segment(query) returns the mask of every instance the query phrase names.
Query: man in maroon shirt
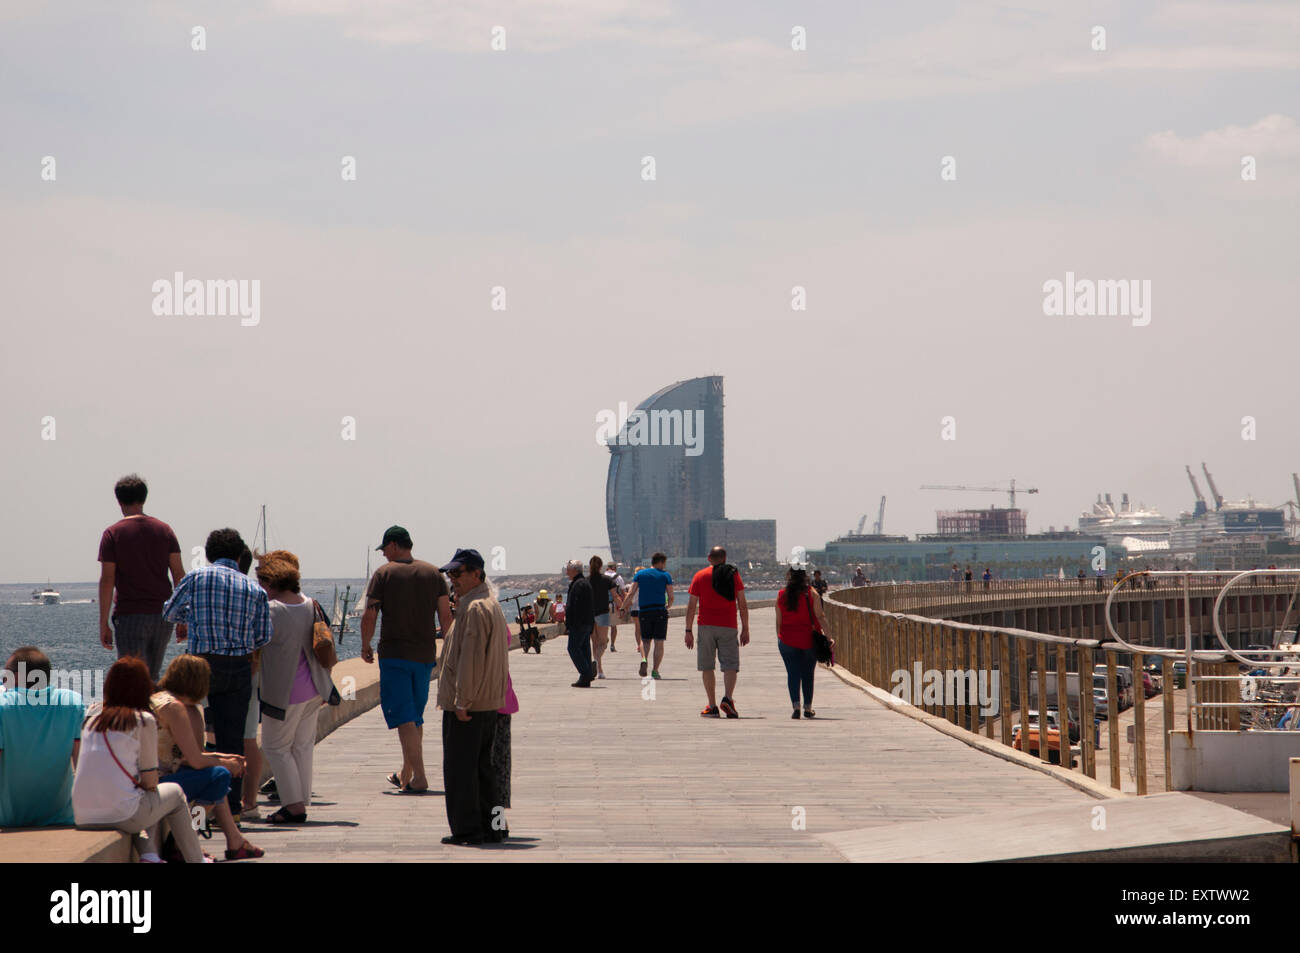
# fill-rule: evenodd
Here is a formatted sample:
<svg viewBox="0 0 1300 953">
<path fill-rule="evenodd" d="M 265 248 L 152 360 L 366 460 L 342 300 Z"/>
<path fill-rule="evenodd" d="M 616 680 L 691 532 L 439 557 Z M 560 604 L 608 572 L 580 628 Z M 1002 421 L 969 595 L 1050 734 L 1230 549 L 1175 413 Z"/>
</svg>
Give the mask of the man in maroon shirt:
<svg viewBox="0 0 1300 953">
<path fill-rule="evenodd" d="M 105 649 L 113 650 L 115 639 L 118 657 L 136 656 L 144 660 L 155 683 L 159 677 L 172 626 L 163 619 L 163 606 L 185 574 L 176 535 L 166 523 L 144 514 L 143 506 L 147 496 L 147 485 L 138 475 L 132 474 L 119 479 L 114 492 L 124 518 L 105 530 L 101 539 L 98 558 L 101 564 L 99 588 L 100 640 Z M 110 628 L 110 605 L 112 609 L 112 624 Z"/>
</svg>

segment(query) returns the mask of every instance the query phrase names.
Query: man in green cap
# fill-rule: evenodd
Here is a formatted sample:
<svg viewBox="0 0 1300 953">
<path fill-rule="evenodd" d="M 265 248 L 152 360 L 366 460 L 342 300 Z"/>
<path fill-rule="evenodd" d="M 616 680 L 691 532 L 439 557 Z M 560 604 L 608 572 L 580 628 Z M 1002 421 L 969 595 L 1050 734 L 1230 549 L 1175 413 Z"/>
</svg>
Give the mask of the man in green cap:
<svg viewBox="0 0 1300 953">
<path fill-rule="evenodd" d="M 439 630 L 446 634 L 451 624 L 448 587 L 440 571 L 432 564 L 412 558 L 413 543 L 406 528 L 394 525 L 385 531 L 379 550 L 388 562 L 375 571 L 369 583 L 361 626 L 362 658 L 368 665 L 376 658 L 371 648 L 377 619 L 382 615 L 381 636 L 378 648 L 380 677 L 381 707 L 388 727 L 398 731 L 403 757 L 402 768 L 387 778 L 403 792 L 420 792 L 428 788 L 423 759 L 423 715 L 436 662 L 436 637 Z"/>
</svg>

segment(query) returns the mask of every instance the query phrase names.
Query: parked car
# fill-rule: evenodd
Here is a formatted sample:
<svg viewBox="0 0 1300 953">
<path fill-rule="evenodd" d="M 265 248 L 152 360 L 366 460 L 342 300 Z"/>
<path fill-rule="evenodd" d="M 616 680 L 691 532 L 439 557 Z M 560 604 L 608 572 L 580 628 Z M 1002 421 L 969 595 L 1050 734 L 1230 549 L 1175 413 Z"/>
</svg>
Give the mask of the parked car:
<svg viewBox="0 0 1300 953">
<path fill-rule="evenodd" d="M 1117 703 L 1120 711 L 1125 710 L 1133 705 L 1135 688 L 1134 677 L 1130 666 L 1116 666 L 1116 683 Z M 1107 665 L 1097 663 L 1094 667 L 1094 675 L 1107 676 Z"/>
<path fill-rule="evenodd" d="M 1153 678 L 1150 672 L 1144 670 L 1142 674 L 1144 698 L 1150 698 L 1157 694 L 1158 690 L 1155 685 Z"/>
<path fill-rule="evenodd" d="M 1175 688 L 1186 688 L 1186 683 L 1187 668 L 1185 660 L 1175 660 L 1172 666 Z"/>
<path fill-rule="evenodd" d="M 1030 755 L 1039 756 L 1039 736 L 1037 724 L 1032 722 L 1027 730 L 1014 732 L 1012 747 L 1016 750 L 1023 750 Z M 1061 745 L 1060 732 L 1058 728 L 1049 724 L 1046 729 L 1048 756 L 1049 763 L 1057 764 L 1061 763 Z M 1071 755 L 1070 762 L 1072 768 L 1075 763 Z"/>
<path fill-rule="evenodd" d="M 1093 706 L 1096 717 L 1104 720 L 1108 720 L 1108 697 L 1107 690 L 1103 683 L 1102 687 L 1094 686 L 1093 693 Z"/>
<path fill-rule="evenodd" d="M 1164 688 L 1163 681 L 1163 666 L 1159 663 L 1152 663 L 1145 666 L 1145 671 L 1150 677 L 1156 693 L 1162 692 Z"/>
<path fill-rule="evenodd" d="M 1068 737 L 1071 743 L 1078 743 L 1080 739 L 1080 727 L 1078 721 L 1073 712 L 1067 710 Z M 1046 712 L 1049 726 L 1059 726 L 1060 718 L 1058 709 L 1050 708 Z M 1036 714 L 1030 709 L 1030 716 L 1031 722 L 1035 723 Z"/>
</svg>

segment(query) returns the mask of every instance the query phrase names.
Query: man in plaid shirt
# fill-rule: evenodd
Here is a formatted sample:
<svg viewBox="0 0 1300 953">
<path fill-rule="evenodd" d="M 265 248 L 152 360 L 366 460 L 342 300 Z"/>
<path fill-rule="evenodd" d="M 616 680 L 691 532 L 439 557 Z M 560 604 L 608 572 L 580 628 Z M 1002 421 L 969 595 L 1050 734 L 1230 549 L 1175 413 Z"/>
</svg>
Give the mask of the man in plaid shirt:
<svg viewBox="0 0 1300 953">
<path fill-rule="evenodd" d="M 204 657 L 211 669 L 208 706 L 216 751 L 242 757 L 244 749 L 244 727 L 251 698 L 254 651 L 269 643 L 273 631 L 266 593 L 258 584 L 239 572 L 237 561 L 246 546 L 236 529 L 215 530 L 206 538 L 205 553 L 210 564 L 188 573 L 179 583 L 163 611 L 164 619 L 178 624 L 178 641 L 188 638 L 187 652 Z M 233 814 L 239 816 L 242 806 L 242 781 L 235 776 L 227 799 Z"/>
</svg>

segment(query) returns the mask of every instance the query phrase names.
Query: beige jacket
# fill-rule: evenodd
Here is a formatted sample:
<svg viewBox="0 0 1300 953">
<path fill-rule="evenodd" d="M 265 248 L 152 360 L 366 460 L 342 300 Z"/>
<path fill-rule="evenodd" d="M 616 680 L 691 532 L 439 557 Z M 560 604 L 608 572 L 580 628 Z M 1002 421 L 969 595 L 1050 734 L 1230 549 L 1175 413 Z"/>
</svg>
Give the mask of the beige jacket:
<svg viewBox="0 0 1300 953">
<path fill-rule="evenodd" d="M 443 650 L 438 662 L 438 682 L 437 705 L 444 710 L 495 711 L 505 705 L 508 674 L 508 629 L 505 616 L 500 606 L 492 596 L 485 582 L 458 598 L 454 620 L 445 638 Z"/>
</svg>

